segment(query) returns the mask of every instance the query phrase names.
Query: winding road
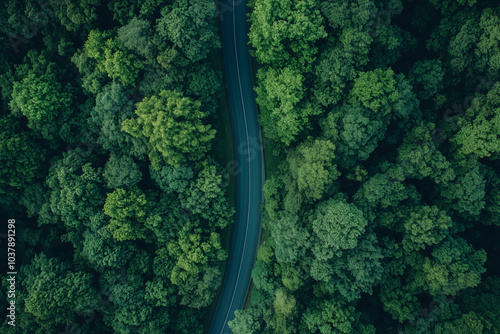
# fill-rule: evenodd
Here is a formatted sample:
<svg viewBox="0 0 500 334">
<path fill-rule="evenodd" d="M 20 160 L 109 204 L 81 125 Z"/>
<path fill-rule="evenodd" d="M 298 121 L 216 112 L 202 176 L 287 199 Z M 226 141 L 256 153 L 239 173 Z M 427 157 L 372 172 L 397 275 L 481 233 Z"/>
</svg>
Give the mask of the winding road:
<svg viewBox="0 0 500 334">
<path fill-rule="evenodd" d="M 253 267 L 260 238 L 261 220 L 259 209 L 263 201 L 264 163 L 260 127 L 257 120 L 257 108 L 253 88 L 253 80 L 248 46 L 247 27 L 247 8 L 245 0 L 220 0 L 219 9 L 221 24 L 221 32 L 225 82 L 230 112 L 235 151 L 236 195 L 236 214 L 232 229 L 228 262 L 217 305 L 208 334 L 226 334 L 232 332 L 226 323 L 234 318 L 234 311 L 244 307 L 251 281 L 251 272 Z"/>
</svg>

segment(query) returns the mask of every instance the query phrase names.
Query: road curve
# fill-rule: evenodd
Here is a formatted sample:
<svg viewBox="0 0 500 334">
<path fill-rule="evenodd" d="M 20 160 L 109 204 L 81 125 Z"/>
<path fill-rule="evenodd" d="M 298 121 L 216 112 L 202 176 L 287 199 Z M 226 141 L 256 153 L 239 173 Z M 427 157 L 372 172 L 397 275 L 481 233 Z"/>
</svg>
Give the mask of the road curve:
<svg viewBox="0 0 500 334">
<path fill-rule="evenodd" d="M 208 334 L 227 334 L 232 332 L 226 323 L 234 318 L 234 311 L 243 308 L 251 282 L 251 273 L 255 260 L 260 237 L 261 225 L 261 218 L 259 210 L 263 200 L 264 164 L 262 144 L 260 128 L 257 119 L 257 108 L 253 87 L 253 80 L 248 45 L 246 13 L 247 9 L 245 0 L 220 0 L 219 9 L 221 25 L 224 76 L 230 112 L 235 153 L 236 195 L 236 214 L 232 229 L 228 262 L 217 305 Z"/>
</svg>

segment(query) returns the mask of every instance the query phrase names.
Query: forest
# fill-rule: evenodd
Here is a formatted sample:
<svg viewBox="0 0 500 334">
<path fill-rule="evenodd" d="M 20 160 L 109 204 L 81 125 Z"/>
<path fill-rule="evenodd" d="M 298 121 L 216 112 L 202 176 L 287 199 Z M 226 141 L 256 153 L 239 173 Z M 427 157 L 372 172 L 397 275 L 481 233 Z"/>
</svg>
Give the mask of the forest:
<svg viewBox="0 0 500 334">
<path fill-rule="evenodd" d="M 497 239 L 500 228 L 500 4 L 495 0 L 249 0 L 249 38 L 255 73 L 255 92 L 266 142 L 266 175 L 262 241 L 253 270 L 249 303 L 229 324 L 234 334 L 373 334 L 377 333 L 500 334 L 500 247 Z M 199 334 L 205 333 L 223 276 L 230 228 L 234 217 L 233 182 L 226 168 L 232 150 L 224 99 L 218 2 L 206 0 L 5 0 L 0 7 L 0 209 L 3 224 L 16 220 L 16 256 L 15 327 L 2 318 L 0 332 L 8 334 L 149 333 Z M 0 293 L 6 297 L 11 286 L 3 269 Z M 2 254 L 7 250 L 6 229 L 0 232 Z M 4 296 L 0 302 L 3 311 L 11 304 Z"/>
<path fill-rule="evenodd" d="M 220 42 L 216 2 L 205 0 L 80 0 L 9 0 L 0 5 L 1 52 L 0 57 L 0 195 L 3 237 L 8 218 L 16 221 L 16 306 L 15 327 L 8 324 L 9 318 L 2 317 L 0 333 L 178 333 L 201 334 L 222 278 L 227 251 L 224 246 L 224 234 L 234 214 L 234 205 L 229 190 L 229 175 L 222 166 L 232 150 L 223 146 L 227 132 L 220 110 L 223 87 L 219 56 Z M 8 309 L 6 271 L 2 269 L 1 309 Z M 1 239 L 2 255 L 7 249 L 7 239 Z"/>
<path fill-rule="evenodd" d="M 265 183 L 264 236 L 252 274 L 253 282 L 249 308 L 237 312 L 230 326 L 235 334 L 296 333 L 330 334 L 337 333 L 411 333 L 461 334 L 500 333 L 500 270 L 499 261 L 500 189 L 500 6 L 498 1 L 478 0 L 411 1 L 391 0 L 251 0 L 249 37 L 255 64 L 257 101 L 260 108 L 260 120 L 269 141 L 266 165 L 274 165 Z"/>
</svg>

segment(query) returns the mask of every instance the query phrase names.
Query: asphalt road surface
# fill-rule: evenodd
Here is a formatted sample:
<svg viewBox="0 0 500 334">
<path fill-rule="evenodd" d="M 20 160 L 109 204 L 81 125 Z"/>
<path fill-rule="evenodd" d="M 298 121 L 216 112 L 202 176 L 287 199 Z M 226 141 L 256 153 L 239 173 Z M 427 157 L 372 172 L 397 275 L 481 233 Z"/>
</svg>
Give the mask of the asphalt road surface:
<svg viewBox="0 0 500 334">
<path fill-rule="evenodd" d="M 246 16 L 247 10 L 246 2 L 242 0 L 221 0 L 219 6 L 223 55 L 224 76 L 230 112 L 235 153 L 235 162 L 230 171 L 236 175 L 236 214 L 232 229 L 228 262 L 217 305 L 208 334 L 227 334 L 232 332 L 226 323 L 234 318 L 234 311 L 243 308 L 251 282 L 251 273 L 255 260 L 260 237 L 261 225 L 260 206 L 263 200 L 264 163 L 260 128 L 257 119 L 257 109 L 253 87 L 253 82 L 250 58 L 248 47 L 248 25 Z"/>
</svg>

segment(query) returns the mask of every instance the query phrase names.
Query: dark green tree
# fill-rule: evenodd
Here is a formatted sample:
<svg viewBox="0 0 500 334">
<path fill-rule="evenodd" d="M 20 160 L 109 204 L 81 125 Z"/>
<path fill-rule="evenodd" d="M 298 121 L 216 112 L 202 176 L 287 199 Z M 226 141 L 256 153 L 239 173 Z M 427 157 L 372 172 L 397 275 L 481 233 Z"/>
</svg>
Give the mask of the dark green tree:
<svg viewBox="0 0 500 334">
<path fill-rule="evenodd" d="M 118 29 L 118 38 L 125 47 L 136 52 L 147 59 L 153 59 L 157 53 L 157 48 L 153 40 L 153 31 L 148 20 L 140 20 L 135 17 L 127 24 Z"/>
<path fill-rule="evenodd" d="M 22 281 L 23 286 L 26 292 L 25 299 L 25 311 L 33 315 L 38 325 L 48 331 L 55 331 L 58 325 L 64 325 L 74 320 L 78 312 L 91 312 L 96 305 L 97 296 L 96 292 L 92 286 L 93 276 L 88 273 L 73 270 L 65 263 L 56 258 L 49 258 L 43 253 L 38 254 L 40 255 L 35 256 L 29 265 L 23 267 L 22 271 L 25 277 Z"/>
<path fill-rule="evenodd" d="M 68 1 L 59 1 L 58 10 L 57 8 L 56 14 L 62 24 L 67 30 L 72 31 L 84 30 L 86 32 L 96 25 L 97 17 L 96 9 L 100 4 L 100 0 L 86 0 L 75 3 Z"/>
<path fill-rule="evenodd" d="M 435 244 L 439 244 L 449 233 L 449 230 L 452 224 L 451 218 L 444 211 L 440 210 L 435 206 L 423 206 L 409 216 L 404 223 L 404 227 L 403 246 L 406 250 L 411 251 L 422 249 Z"/>
<path fill-rule="evenodd" d="M 186 209 L 193 213 L 198 214 L 205 219 L 209 221 L 211 225 L 222 229 L 229 223 L 235 211 L 230 204 L 226 196 L 226 191 L 228 176 L 225 172 L 218 170 L 217 166 L 213 165 L 206 160 L 203 164 L 203 168 L 192 182 L 186 192 L 180 194 L 181 205 Z"/>
<path fill-rule="evenodd" d="M 274 250 L 276 255 L 276 259 L 281 263 L 294 263 L 303 258 L 307 249 L 310 248 L 309 242 L 310 234 L 301 224 L 298 216 L 289 213 L 285 211 L 280 215 L 280 219 L 272 221 L 270 224 L 271 235 L 275 244 Z"/>
<path fill-rule="evenodd" d="M 145 141 L 134 137 L 125 132 L 121 131 L 121 123 L 134 115 L 133 109 L 134 107 L 133 95 L 118 83 L 113 82 L 104 87 L 96 96 L 95 106 L 90 111 L 90 117 L 87 121 L 89 124 L 89 128 L 96 132 L 98 135 L 96 143 L 105 149 L 117 153 L 126 152 L 138 157 L 144 157 L 147 153 L 147 149 Z"/>
<path fill-rule="evenodd" d="M 165 37 L 175 45 L 187 58 L 191 62 L 195 62 L 205 58 L 210 51 L 221 46 L 217 31 L 217 27 L 215 23 L 218 15 L 216 6 L 214 2 L 202 0 L 190 1 L 192 2 L 175 1 L 170 11 L 164 13 L 158 21 L 157 30 L 159 34 Z"/>
<path fill-rule="evenodd" d="M 418 97 L 425 100 L 430 98 L 444 88 L 443 78 L 445 74 L 441 60 L 428 60 L 426 61 L 417 61 L 410 70 L 409 78 L 411 83 L 418 95 Z"/>
<path fill-rule="evenodd" d="M 138 166 L 131 157 L 127 155 L 119 156 L 112 154 L 111 155 L 105 166 L 103 174 L 103 179 L 107 184 L 108 188 L 114 188 L 132 187 L 136 185 L 140 182 L 142 178 L 142 174 Z"/>
<path fill-rule="evenodd" d="M 46 151 L 35 139 L 31 133 L 22 130 L 20 121 L 11 116 L 0 117 L 0 160 L 1 164 L 0 175 L 0 194 L 2 201 L 10 193 L 12 189 L 19 189 L 29 185 L 37 179 L 42 171 Z"/>
</svg>

